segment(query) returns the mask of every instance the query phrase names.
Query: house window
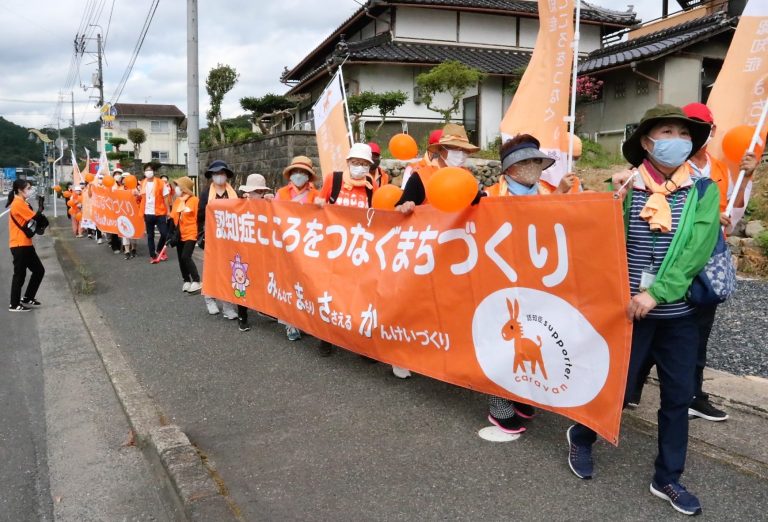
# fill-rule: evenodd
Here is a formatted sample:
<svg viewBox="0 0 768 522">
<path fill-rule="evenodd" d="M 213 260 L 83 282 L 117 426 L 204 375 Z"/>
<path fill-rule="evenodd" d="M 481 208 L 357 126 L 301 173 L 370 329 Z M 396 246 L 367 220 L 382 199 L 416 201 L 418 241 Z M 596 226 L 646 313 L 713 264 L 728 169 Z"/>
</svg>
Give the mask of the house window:
<svg viewBox="0 0 768 522">
<path fill-rule="evenodd" d="M 463 123 L 470 142 L 476 145 L 478 144 L 478 135 L 479 123 L 478 112 L 479 96 L 473 96 L 463 99 Z"/>
<path fill-rule="evenodd" d="M 122 129 L 130 129 L 137 128 L 137 121 L 133 120 L 120 120 L 119 123 L 119 128 Z"/>
<path fill-rule="evenodd" d="M 106 152 L 112 152 L 113 150 L 113 146 L 109 141 L 113 136 L 113 132 L 104 132 L 104 144 L 103 144 L 105 153 Z"/>
<path fill-rule="evenodd" d="M 647 79 L 636 79 L 636 95 L 641 96 L 649 94 L 649 83 Z"/>
<path fill-rule="evenodd" d="M 154 161 L 162 161 L 160 162 L 166 161 L 166 163 L 169 159 L 169 155 L 168 151 L 151 151 L 151 159 Z"/>
<path fill-rule="evenodd" d="M 150 123 L 150 128 L 151 132 L 156 133 L 169 133 L 169 122 L 165 120 L 152 120 Z"/>
<path fill-rule="evenodd" d="M 614 97 L 617 98 L 625 98 L 626 94 L 626 83 L 623 81 L 617 81 L 614 86 Z"/>
</svg>

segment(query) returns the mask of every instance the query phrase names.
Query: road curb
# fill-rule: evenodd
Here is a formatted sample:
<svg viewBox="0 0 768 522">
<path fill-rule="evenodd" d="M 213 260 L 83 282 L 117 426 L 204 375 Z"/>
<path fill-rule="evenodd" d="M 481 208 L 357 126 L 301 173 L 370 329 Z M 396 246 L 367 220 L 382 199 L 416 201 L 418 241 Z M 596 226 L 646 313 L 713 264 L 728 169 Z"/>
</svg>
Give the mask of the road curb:
<svg viewBox="0 0 768 522">
<path fill-rule="evenodd" d="M 99 310 L 93 302 L 80 296 L 76 290 L 77 284 L 73 268 L 80 263 L 77 255 L 58 234 L 54 227 L 54 251 L 70 286 L 75 304 L 111 382 L 119 401 L 134 432 L 136 443 L 150 463 L 163 484 L 162 493 L 172 507 L 177 520 L 191 522 L 241 520 L 239 510 L 232 500 L 222 494 L 222 490 L 211 476 L 215 471 L 209 463 L 205 463 L 195 447 L 179 427 L 168 423 L 164 415 L 140 383 L 119 346 L 115 341 Z"/>
</svg>

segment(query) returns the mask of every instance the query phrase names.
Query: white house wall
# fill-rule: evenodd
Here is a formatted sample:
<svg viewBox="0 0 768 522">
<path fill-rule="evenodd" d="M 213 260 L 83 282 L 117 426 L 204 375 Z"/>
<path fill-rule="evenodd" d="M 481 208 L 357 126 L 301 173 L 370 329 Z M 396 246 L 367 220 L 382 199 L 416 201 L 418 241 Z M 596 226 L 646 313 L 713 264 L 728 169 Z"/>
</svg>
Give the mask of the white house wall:
<svg viewBox="0 0 768 522">
<path fill-rule="evenodd" d="M 184 153 L 188 150 L 179 150 L 187 146 L 185 138 L 180 144 L 177 138 L 177 123 L 175 119 L 155 117 L 151 118 L 129 117 L 117 118 L 112 129 L 101 128 L 101 137 L 102 143 L 107 142 L 104 138 L 105 132 L 111 132 L 113 137 L 121 137 L 128 139 L 128 129 L 120 128 L 120 121 L 137 121 L 137 128 L 144 129 L 146 136 L 146 142 L 141 145 L 140 158 L 142 162 L 150 162 L 152 151 L 162 151 L 168 153 L 168 160 L 161 162 L 172 164 L 185 164 L 185 158 Z M 169 131 L 165 133 L 151 132 L 151 121 L 168 121 Z M 129 139 L 127 144 L 122 146 L 124 151 L 131 151 L 133 146 Z"/>
<path fill-rule="evenodd" d="M 701 96 L 701 59 L 697 57 L 671 56 L 665 60 L 664 68 L 663 91 L 663 103 L 672 104 L 678 106 L 682 106 L 692 102 L 696 102 L 700 100 Z"/>
<path fill-rule="evenodd" d="M 399 7 L 396 12 L 395 29 L 395 37 L 399 38 L 453 42 L 457 42 L 457 12 L 450 10 Z"/>
<path fill-rule="evenodd" d="M 459 42 L 463 43 L 493 45 L 509 47 L 515 47 L 517 44 L 517 19 L 516 17 L 463 12 L 460 14 L 459 31 Z"/>
<path fill-rule="evenodd" d="M 504 113 L 502 87 L 502 79 L 499 77 L 488 77 L 481 86 L 480 107 L 480 146 L 485 148 L 495 140 L 500 134 L 500 125 Z"/>
</svg>

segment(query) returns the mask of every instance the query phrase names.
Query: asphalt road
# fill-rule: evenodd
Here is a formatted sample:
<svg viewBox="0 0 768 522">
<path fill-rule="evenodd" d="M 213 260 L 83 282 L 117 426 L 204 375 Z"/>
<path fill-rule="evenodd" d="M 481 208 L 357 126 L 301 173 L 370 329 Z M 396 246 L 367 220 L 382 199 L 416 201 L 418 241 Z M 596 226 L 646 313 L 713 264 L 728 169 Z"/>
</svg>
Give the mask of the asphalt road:
<svg viewBox="0 0 768 522">
<path fill-rule="evenodd" d="M 128 262 L 92 241 L 67 239 L 97 281 L 93 298 L 138 376 L 169 419 L 180 426 L 209 457 L 247 520 L 586 520 L 667 520 L 677 516 L 669 506 L 648 493 L 656 439 L 625 426 L 618 449 L 601 442 L 595 447 L 596 475 L 592 481 L 580 481 L 567 469 L 566 419 L 548 413 L 538 416 L 520 440 L 500 445 L 479 440 L 476 432 L 487 424 L 484 396 L 420 376 L 404 381 L 394 378 L 388 368 L 343 351 L 327 359 L 317 356 L 317 341 L 308 337 L 294 343 L 287 341 L 282 326 L 252 314 L 253 331 L 238 333 L 236 322 L 208 316 L 201 297 L 182 294 L 175 252 L 165 264 L 149 265 L 145 245 L 140 245 L 139 257 Z M 703 500 L 705 520 L 764 520 L 768 507 L 768 483 L 722 462 L 692 452 L 682 481 Z"/>
</svg>

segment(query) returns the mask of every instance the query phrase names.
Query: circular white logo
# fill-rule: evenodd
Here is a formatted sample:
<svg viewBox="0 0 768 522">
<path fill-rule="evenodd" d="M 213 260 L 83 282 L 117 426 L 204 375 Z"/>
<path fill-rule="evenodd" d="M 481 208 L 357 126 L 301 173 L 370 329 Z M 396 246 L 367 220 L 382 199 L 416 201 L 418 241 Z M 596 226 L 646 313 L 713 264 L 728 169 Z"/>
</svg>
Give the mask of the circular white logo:
<svg viewBox="0 0 768 522">
<path fill-rule="evenodd" d="M 135 233 L 135 229 L 132 223 L 127 217 L 123 216 L 119 216 L 117 219 L 117 227 L 119 232 L 122 237 L 133 238 Z"/>
<path fill-rule="evenodd" d="M 484 299 L 475 311 L 472 332 L 477 360 L 486 376 L 496 384 L 514 394 L 541 404 L 558 407 L 577 407 L 592 401 L 602 389 L 607 379 L 610 359 L 608 346 L 605 340 L 578 310 L 561 298 L 538 290 L 526 288 L 509 288 L 495 292 Z"/>
</svg>

